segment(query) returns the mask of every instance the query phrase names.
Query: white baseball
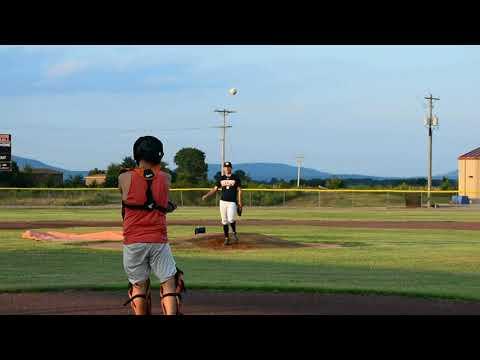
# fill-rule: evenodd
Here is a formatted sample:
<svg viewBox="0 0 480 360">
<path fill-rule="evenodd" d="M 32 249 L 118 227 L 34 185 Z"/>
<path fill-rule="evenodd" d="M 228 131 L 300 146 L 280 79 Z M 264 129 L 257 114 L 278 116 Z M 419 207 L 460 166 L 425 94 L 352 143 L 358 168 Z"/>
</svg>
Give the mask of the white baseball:
<svg viewBox="0 0 480 360">
<path fill-rule="evenodd" d="M 229 93 L 232 95 L 236 95 L 238 92 L 239 91 L 235 88 L 233 88 L 229 90 Z"/>
</svg>

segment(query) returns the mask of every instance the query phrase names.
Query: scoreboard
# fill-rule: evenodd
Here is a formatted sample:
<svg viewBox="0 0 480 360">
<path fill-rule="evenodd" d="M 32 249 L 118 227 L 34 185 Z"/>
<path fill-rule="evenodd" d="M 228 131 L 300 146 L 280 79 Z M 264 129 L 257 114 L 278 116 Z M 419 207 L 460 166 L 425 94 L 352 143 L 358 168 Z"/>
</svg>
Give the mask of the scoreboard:
<svg viewBox="0 0 480 360">
<path fill-rule="evenodd" d="M 0 134 L 0 171 L 12 171 L 11 147 L 11 134 Z"/>
</svg>

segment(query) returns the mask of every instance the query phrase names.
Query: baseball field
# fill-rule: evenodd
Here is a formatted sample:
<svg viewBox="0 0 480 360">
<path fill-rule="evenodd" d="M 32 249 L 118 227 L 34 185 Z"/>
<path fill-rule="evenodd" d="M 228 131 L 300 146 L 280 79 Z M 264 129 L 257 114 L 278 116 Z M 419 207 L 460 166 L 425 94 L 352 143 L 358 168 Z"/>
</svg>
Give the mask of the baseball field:
<svg viewBox="0 0 480 360">
<path fill-rule="evenodd" d="M 188 314 L 450 314 L 480 314 L 480 211 L 473 209 L 393 209 L 247 208 L 238 222 L 240 244 L 226 247 L 222 246 L 221 228 L 218 223 L 218 209 L 213 207 L 182 207 L 168 217 L 170 242 L 178 265 L 185 272 L 188 289 L 184 311 Z M 121 306 L 126 295 L 127 282 L 122 266 L 121 241 L 111 234 L 121 234 L 121 219 L 118 208 L 0 208 L 0 313 L 37 314 L 127 314 L 130 310 Z M 194 226 L 206 226 L 207 234 L 194 236 Z M 158 296 L 154 296 L 154 313 L 160 313 Z M 159 283 L 153 278 L 155 287 Z"/>
</svg>

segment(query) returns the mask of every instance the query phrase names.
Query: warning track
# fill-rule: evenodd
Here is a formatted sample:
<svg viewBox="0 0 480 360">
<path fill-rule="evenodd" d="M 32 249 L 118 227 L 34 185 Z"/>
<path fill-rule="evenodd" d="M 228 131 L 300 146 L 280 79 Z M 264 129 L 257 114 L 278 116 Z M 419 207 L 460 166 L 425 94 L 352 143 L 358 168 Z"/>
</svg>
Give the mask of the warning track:
<svg viewBox="0 0 480 360">
<path fill-rule="evenodd" d="M 480 315 L 480 302 L 461 302 L 392 296 L 336 294 L 300 293 L 235 292 L 221 292 L 202 290 L 192 290 L 187 293 L 184 305 L 184 315 Z M 65 292 L 26 293 L 6 293 L 0 294 L 0 315 L 47 315 L 51 314 L 60 315 L 130 315 L 130 308 L 122 306 L 126 296 L 126 291 L 67 291 Z M 154 292 L 152 298 L 154 315 L 162 314 L 159 298 Z"/>
</svg>

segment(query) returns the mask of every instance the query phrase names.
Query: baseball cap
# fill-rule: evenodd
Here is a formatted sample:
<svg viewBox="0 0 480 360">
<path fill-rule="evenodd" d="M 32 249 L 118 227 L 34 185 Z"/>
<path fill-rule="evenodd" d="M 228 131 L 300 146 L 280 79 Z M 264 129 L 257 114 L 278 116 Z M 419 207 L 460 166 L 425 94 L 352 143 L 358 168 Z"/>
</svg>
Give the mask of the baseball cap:
<svg viewBox="0 0 480 360">
<path fill-rule="evenodd" d="M 223 166 L 226 167 L 232 167 L 232 166 L 231 162 L 224 162 Z"/>
</svg>

